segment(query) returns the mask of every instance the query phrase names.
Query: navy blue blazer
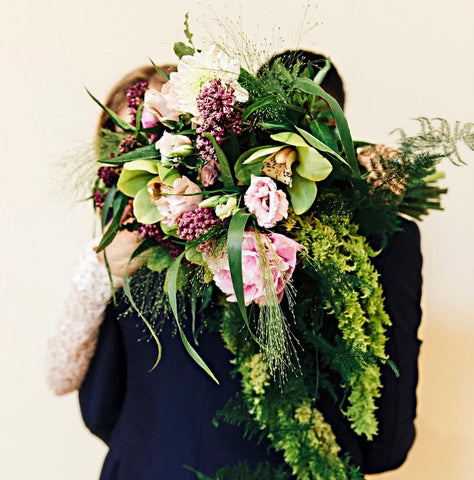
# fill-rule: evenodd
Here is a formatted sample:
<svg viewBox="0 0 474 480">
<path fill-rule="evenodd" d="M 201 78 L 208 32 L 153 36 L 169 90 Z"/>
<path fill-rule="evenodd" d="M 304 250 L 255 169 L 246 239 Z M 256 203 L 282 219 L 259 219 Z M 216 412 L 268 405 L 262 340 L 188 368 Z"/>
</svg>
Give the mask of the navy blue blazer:
<svg viewBox="0 0 474 480">
<path fill-rule="evenodd" d="M 155 360 L 156 348 L 153 342 L 138 342 L 141 332 L 138 316 L 117 320 L 117 315 L 125 306 L 119 304 L 116 310 L 109 304 L 100 332 L 97 350 L 79 394 L 82 415 L 88 428 L 110 446 L 103 468 L 100 480 L 192 480 L 197 476 L 182 467 L 186 465 L 211 476 L 220 468 L 246 459 L 251 465 L 263 460 L 278 465 L 282 460 L 281 455 L 268 449 L 268 444 L 245 439 L 241 430 L 221 422 L 218 427 L 213 424 L 214 415 L 240 388 L 238 379 L 230 379 L 230 356 L 218 334 L 205 334 L 199 342 L 199 352 L 220 380 L 219 387 L 191 360 L 178 337 L 172 337 L 172 319 L 167 323 L 160 337 L 163 345 L 163 357 L 157 368 L 149 372 Z M 354 462 L 365 473 L 376 473 L 396 468 L 403 463 L 415 437 L 414 421 L 416 413 L 417 360 L 420 346 L 417 333 L 421 317 L 421 259 L 419 230 L 415 223 L 401 219 L 402 230 L 392 235 L 387 246 L 373 261 L 380 274 L 386 300 L 386 309 L 393 323 L 388 332 L 387 351 L 400 370 L 400 378 L 396 379 L 389 367 L 382 367 L 383 393 L 378 402 L 379 434 L 371 443 L 356 436 L 332 399 L 322 395 L 320 409 L 331 424 L 343 450 L 350 452 Z"/>
</svg>

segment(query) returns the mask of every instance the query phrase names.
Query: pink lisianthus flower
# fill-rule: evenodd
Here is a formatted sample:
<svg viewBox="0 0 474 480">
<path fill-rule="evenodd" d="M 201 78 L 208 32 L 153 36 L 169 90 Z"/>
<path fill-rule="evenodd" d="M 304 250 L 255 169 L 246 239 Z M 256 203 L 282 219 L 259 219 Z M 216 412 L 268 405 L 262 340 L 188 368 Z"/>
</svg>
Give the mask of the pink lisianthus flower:
<svg viewBox="0 0 474 480">
<path fill-rule="evenodd" d="M 198 208 L 199 204 L 203 199 L 202 195 L 189 195 L 201 192 L 200 187 L 184 176 L 174 181 L 171 195 L 162 195 L 156 203 L 156 205 L 159 211 L 163 216 L 161 222 L 171 227 L 177 224 L 179 219 L 183 213 L 193 211 Z"/>
<path fill-rule="evenodd" d="M 174 135 L 167 132 L 164 132 L 161 138 L 156 142 L 155 146 L 160 152 L 162 157 L 162 161 L 166 161 L 171 153 L 179 147 L 185 145 L 192 145 L 192 140 L 184 135 Z"/>
<path fill-rule="evenodd" d="M 258 224 L 265 228 L 275 227 L 276 223 L 287 217 L 289 204 L 285 194 L 282 190 L 278 190 L 276 184 L 271 178 L 251 175 L 251 183 L 244 196 L 244 201 L 246 206 L 251 213 L 255 214 Z"/>
<path fill-rule="evenodd" d="M 174 101 L 174 96 L 169 81 L 162 86 L 161 91 L 150 89 L 145 92 L 144 101 L 144 105 L 142 115 L 142 125 L 146 128 L 154 126 L 158 121 L 160 122 L 168 120 L 178 121 L 180 112 L 174 109 L 171 105 Z"/>
<path fill-rule="evenodd" d="M 297 252 L 305 247 L 295 241 L 281 234 L 273 233 L 266 235 L 252 231 L 246 231 L 243 236 L 242 251 L 242 268 L 245 304 L 247 305 L 254 302 L 261 306 L 267 305 L 269 301 L 267 287 L 268 278 L 264 278 L 265 270 L 269 268 L 271 276 L 279 302 L 282 299 L 285 287 L 293 274 L 297 261 Z M 237 302 L 231 278 L 227 251 L 223 251 L 219 254 L 204 252 L 203 258 L 212 274 L 215 283 L 224 293 L 228 295 L 227 300 L 231 302 Z M 268 262 L 268 266 L 261 260 L 261 254 L 257 240 L 256 235 L 260 235 L 261 242 Z"/>
</svg>

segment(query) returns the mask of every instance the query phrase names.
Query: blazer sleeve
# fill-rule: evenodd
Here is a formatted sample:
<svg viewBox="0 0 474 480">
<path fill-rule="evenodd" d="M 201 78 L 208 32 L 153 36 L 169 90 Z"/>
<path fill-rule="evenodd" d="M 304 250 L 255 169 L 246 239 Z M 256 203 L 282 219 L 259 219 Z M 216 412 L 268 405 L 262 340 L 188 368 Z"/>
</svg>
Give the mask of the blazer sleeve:
<svg viewBox="0 0 474 480">
<path fill-rule="evenodd" d="M 370 442 L 363 443 L 364 473 L 377 473 L 398 468 L 404 461 L 415 439 L 416 391 L 418 376 L 418 356 L 421 343 L 417 336 L 421 318 L 422 257 L 420 247 L 420 234 L 417 225 L 413 222 L 401 218 L 401 226 L 403 230 L 393 235 L 385 253 L 377 265 L 377 257 L 374 262 L 380 274 L 385 297 L 385 306 L 393 324 L 386 330 L 389 340 L 385 346 L 389 356 L 399 369 L 400 377 L 396 378 L 392 370 L 386 364 L 382 368 L 382 394 L 378 401 L 379 434 Z"/>
<path fill-rule="evenodd" d="M 105 443 L 109 445 L 112 434 L 121 412 L 126 390 L 126 357 L 121 330 L 113 305 L 109 304 L 106 310 L 103 323 L 100 328 L 96 352 L 91 362 L 85 378 L 79 391 L 80 406 L 83 419 L 89 430 L 95 435 L 102 439 Z"/>
</svg>

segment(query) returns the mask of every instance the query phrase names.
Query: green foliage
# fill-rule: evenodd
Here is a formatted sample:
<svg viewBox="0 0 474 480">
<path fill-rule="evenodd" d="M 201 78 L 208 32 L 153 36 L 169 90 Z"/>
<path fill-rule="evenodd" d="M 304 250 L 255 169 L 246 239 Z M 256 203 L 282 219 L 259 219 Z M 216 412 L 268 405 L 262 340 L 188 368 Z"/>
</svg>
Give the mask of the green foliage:
<svg viewBox="0 0 474 480">
<path fill-rule="evenodd" d="M 210 477 L 199 472 L 191 468 L 187 467 L 186 468 L 194 472 L 199 480 L 291 480 L 292 476 L 290 472 L 283 466 L 279 466 L 278 468 L 274 468 L 267 463 L 262 463 L 258 464 L 254 467 L 249 466 L 247 462 L 240 462 L 236 465 L 231 467 L 226 467 L 217 471 L 214 476 Z"/>
<path fill-rule="evenodd" d="M 292 214 L 287 223 L 288 228 L 297 233 L 295 238 L 308 249 L 308 258 L 305 267 L 315 277 L 317 288 L 317 297 L 321 300 L 318 306 L 325 314 L 335 317 L 341 337 L 334 345 L 339 351 L 346 344 L 346 353 L 351 355 L 350 361 L 339 355 L 339 361 L 333 362 L 333 358 L 329 357 L 326 363 L 339 372 L 346 386 L 350 388 L 349 405 L 346 412 L 357 434 L 365 434 L 370 440 L 377 431 L 374 400 L 380 393 L 380 372 L 376 363 L 377 359 L 386 359 L 384 347 L 386 340 L 384 328 L 390 324 L 389 318 L 384 310 L 382 290 L 378 282 L 378 275 L 370 261 L 370 257 L 376 255 L 368 245 L 365 238 L 357 234 L 357 226 L 350 223 L 347 217 L 322 216 L 318 220 L 313 214 L 303 217 Z M 322 346 L 321 353 L 334 353 L 319 339 L 319 346 Z M 302 298 L 310 298 L 309 292 L 305 292 L 303 287 Z"/>
<path fill-rule="evenodd" d="M 419 123 L 420 131 L 417 135 L 410 136 L 402 129 L 398 129 L 394 131 L 399 133 L 400 137 L 398 142 L 403 155 L 411 157 L 422 154 L 433 156 L 439 159 L 445 158 L 457 165 L 466 164 L 462 159 L 457 144 L 462 143 L 471 150 L 474 150 L 474 123 L 465 123 L 463 126 L 460 121 L 455 122 L 453 129 L 445 119 L 439 118 L 429 119 L 425 117 L 420 117 L 415 119 Z"/>
<path fill-rule="evenodd" d="M 173 47 L 174 52 L 179 59 L 180 59 L 185 55 L 193 55 L 194 53 L 194 48 L 188 46 L 182 42 L 175 42 L 175 43 Z"/>
<path fill-rule="evenodd" d="M 241 324 L 238 315 L 238 307 L 230 304 L 223 312 L 221 329 L 222 335 L 227 347 L 235 356 L 236 371 L 241 375 L 242 392 L 226 406 L 219 416 L 235 424 L 244 425 L 248 435 L 265 434 L 274 448 L 282 452 L 286 462 L 291 468 L 291 473 L 298 479 L 350 479 L 352 468 L 338 456 L 339 448 L 331 428 L 322 415 L 315 407 L 304 377 L 291 375 L 284 384 L 280 385 L 272 379 L 267 365 L 254 342 L 246 341 L 243 335 L 239 335 Z M 251 421 L 247 420 L 250 413 Z"/>
</svg>

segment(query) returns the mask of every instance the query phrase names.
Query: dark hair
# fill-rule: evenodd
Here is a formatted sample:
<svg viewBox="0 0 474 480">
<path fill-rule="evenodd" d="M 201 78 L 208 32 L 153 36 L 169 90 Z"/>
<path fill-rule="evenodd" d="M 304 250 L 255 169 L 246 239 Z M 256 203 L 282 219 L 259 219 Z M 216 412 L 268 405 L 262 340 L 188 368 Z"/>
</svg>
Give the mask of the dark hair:
<svg viewBox="0 0 474 480">
<path fill-rule="evenodd" d="M 150 83 L 152 87 L 159 88 L 168 80 L 160 75 L 154 67 L 150 65 L 137 68 L 126 75 L 111 89 L 104 103 L 104 105 L 115 113 L 119 113 L 127 104 L 126 94 L 129 87 L 139 82 L 145 82 Z M 102 129 L 115 130 L 115 125 L 108 114 L 103 110 L 98 123 L 97 135 L 101 136 Z M 172 65 L 165 65 L 160 67 L 167 76 L 177 68 Z"/>
<path fill-rule="evenodd" d="M 322 54 L 305 50 L 287 50 L 271 57 L 267 64 L 269 68 L 278 60 L 287 68 L 290 69 L 300 63 L 302 71 L 310 62 L 316 73 L 324 67 L 327 57 Z M 345 98 L 345 93 L 342 79 L 333 63 L 331 61 L 331 67 L 324 79 L 321 86 L 325 91 L 335 98 L 341 107 L 344 108 Z"/>
</svg>

